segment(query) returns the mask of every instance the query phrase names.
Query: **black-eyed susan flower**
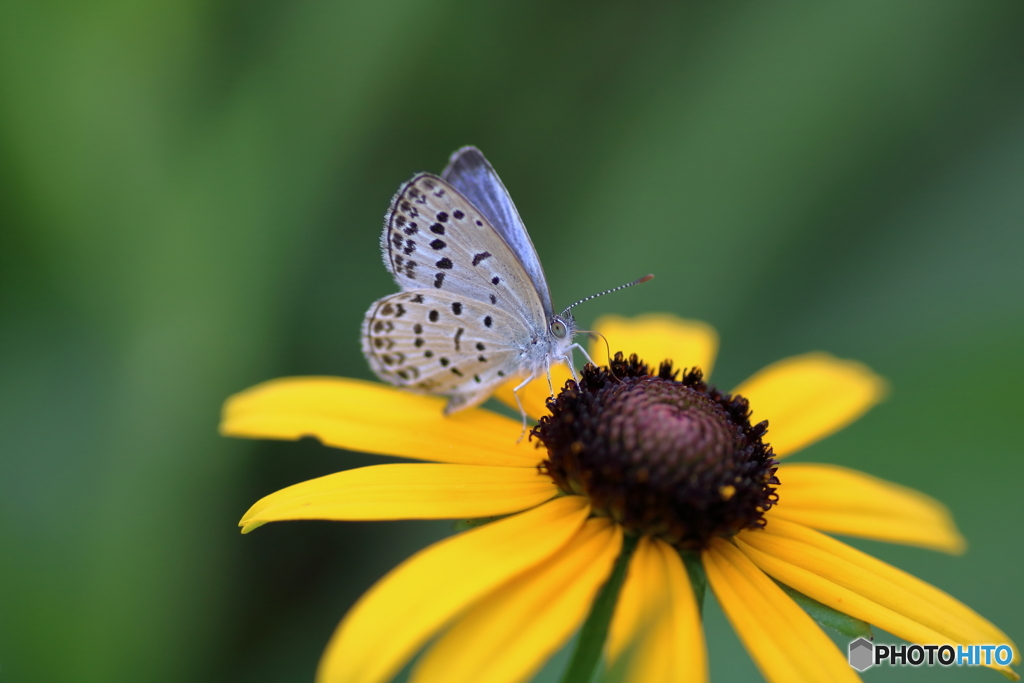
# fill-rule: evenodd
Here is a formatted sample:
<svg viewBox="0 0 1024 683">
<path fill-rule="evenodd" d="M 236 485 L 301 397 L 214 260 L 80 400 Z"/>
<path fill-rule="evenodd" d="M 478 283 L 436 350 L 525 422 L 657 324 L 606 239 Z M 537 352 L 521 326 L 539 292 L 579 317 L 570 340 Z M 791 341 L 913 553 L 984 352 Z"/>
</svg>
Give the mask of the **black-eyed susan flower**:
<svg viewBox="0 0 1024 683">
<path fill-rule="evenodd" d="M 416 683 L 512 683 L 526 680 L 586 622 L 582 639 L 630 682 L 703 681 L 708 677 L 700 608 L 687 566 L 703 572 L 723 610 L 766 679 L 773 681 L 859 680 L 843 654 L 790 595 L 797 593 L 915 643 L 986 644 L 1011 642 L 1001 631 L 951 596 L 822 532 L 838 533 L 960 553 L 965 544 L 944 506 L 921 493 L 838 466 L 784 463 L 779 460 L 851 423 L 881 399 L 883 381 L 863 365 L 818 353 L 794 357 L 769 366 L 726 395 L 708 384 L 718 340 L 710 327 L 662 315 L 633 319 L 606 318 L 597 327 L 616 344 L 649 359 L 673 358 L 685 373 L 620 357 L 605 368 L 590 368 L 548 403 L 545 381 L 527 387 L 523 406 L 540 420 L 529 442 L 518 443 L 520 422 L 477 408 L 442 418 L 443 399 L 413 395 L 376 384 L 343 378 L 288 378 L 264 383 L 228 400 L 221 430 L 231 436 L 284 439 L 314 436 L 326 445 L 434 462 L 389 464 L 344 471 L 283 489 L 258 501 L 240 521 L 244 533 L 271 521 L 310 519 L 351 520 L 499 518 L 427 547 L 394 569 L 366 593 L 342 620 L 323 655 L 317 675 L 321 683 L 385 683 L 430 642 L 412 671 Z M 610 620 L 597 618 L 604 600 Z"/>
</svg>

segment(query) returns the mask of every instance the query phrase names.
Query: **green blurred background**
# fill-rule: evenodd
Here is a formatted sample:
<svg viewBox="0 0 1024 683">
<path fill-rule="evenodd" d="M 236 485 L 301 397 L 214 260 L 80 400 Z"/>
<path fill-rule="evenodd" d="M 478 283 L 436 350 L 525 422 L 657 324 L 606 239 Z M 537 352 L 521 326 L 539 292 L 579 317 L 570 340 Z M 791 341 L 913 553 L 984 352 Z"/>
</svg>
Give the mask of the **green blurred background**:
<svg viewBox="0 0 1024 683">
<path fill-rule="evenodd" d="M 234 525 L 250 503 L 284 485 L 377 459 L 301 443 L 230 442 L 215 433 L 221 403 L 229 394 L 268 378 L 298 373 L 369 377 L 357 336 L 368 303 L 395 290 L 378 257 L 380 222 L 393 191 L 417 170 L 441 171 L 449 153 L 464 143 L 482 147 L 509 186 L 546 266 L 556 306 L 653 271 L 656 281 L 579 308 L 584 327 L 603 312 L 666 311 L 714 323 L 724 340 L 715 379 L 727 388 L 774 359 L 815 349 L 864 360 L 894 384 L 890 399 L 854 426 L 801 454 L 800 459 L 842 463 L 924 490 L 949 504 L 972 546 L 963 558 L 876 543 L 856 544 L 950 591 L 1024 642 L 1021 415 L 1024 408 L 1024 5 L 1019 1 L 800 3 L 591 3 L 423 1 L 365 3 L 262 0 L 76 3 L 0 3 L 0 682 L 308 681 L 336 621 L 363 589 L 410 552 L 450 532 L 448 523 L 278 523 L 243 538 Z M 752 665 L 714 604 L 707 609 L 714 680 L 759 680 Z M 998 680 L 994 672 L 872 670 L 865 680 Z"/>
</svg>

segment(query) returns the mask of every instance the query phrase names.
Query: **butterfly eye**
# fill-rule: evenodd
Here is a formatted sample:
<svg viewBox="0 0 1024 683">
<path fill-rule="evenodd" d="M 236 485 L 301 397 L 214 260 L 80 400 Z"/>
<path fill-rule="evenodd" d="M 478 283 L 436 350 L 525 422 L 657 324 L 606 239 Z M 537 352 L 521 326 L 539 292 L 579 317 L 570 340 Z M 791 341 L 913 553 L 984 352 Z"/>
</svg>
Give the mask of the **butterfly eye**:
<svg viewBox="0 0 1024 683">
<path fill-rule="evenodd" d="M 567 331 L 566 325 L 561 320 L 555 319 L 550 326 L 551 333 L 557 338 L 561 339 L 566 337 Z"/>
</svg>

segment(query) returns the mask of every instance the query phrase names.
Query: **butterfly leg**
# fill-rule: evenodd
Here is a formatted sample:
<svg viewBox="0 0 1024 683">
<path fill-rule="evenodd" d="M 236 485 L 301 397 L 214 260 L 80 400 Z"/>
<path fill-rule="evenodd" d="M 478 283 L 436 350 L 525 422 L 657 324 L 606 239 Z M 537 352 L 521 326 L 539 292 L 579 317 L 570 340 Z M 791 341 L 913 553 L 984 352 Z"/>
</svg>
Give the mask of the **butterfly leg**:
<svg viewBox="0 0 1024 683">
<path fill-rule="evenodd" d="M 535 379 L 537 378 L 537 374 L 534 372 L 512 390 L 522 417 L 522 431 L 516 443 L 520 443 L 526 434 L 528 423 L 528 416 L 522 404 L 518 392 Z"/>
<path fill-rule="evenodd" d="M 571 355 L 558 356 L 558 360 L 562 361 L 566 364 L 570 371 L 573 381 L 578 383 L 578 380 L 572 360 Z M 549 371 L 549 385 L 551 380 L 550 375 L 550 368 Z M 552 391 L 552 397 L 554 394 L 553 389 Z"/>
<path fill-rule="evenodd" d="M 577 349 L 584 355 L 588 362 L 596 367 L 596 364 L 586 350 L 580 344 L 576 343 L 569 347 L 570 353 L 572 349 Z"/>
</svg>

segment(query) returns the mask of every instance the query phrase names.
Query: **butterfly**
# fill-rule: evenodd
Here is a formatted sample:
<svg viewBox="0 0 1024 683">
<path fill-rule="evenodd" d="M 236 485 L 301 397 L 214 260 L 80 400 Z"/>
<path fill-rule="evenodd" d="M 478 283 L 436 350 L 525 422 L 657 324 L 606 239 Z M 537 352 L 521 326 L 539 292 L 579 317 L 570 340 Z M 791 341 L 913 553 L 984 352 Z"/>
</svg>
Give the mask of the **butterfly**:
<svg viewBox="0 0 1024 683">
<path fill-rule="evenodd" d="M 583 348 L 574 342 L 576 323 L 569 308 L 556 316 L 540 259 L 512 200 L 490 163 L 476 147 L 457 149 L 441 176 L 420 172 L 398 189 L 385 216 L 381 245 L 384 263 L 402 291 L 374 302 L 367 312 L 362 327 L 362 349 L 373 371 L 382 380 L 416 392 L 447 396 L 446 415 L 484 402 L 497 387 L 514 378 L 522 379 L 515 391 L 547 373 L 549 383 L 551 365 L 566 362 L 575 379 L 571 351 Z"/>
</svg>

